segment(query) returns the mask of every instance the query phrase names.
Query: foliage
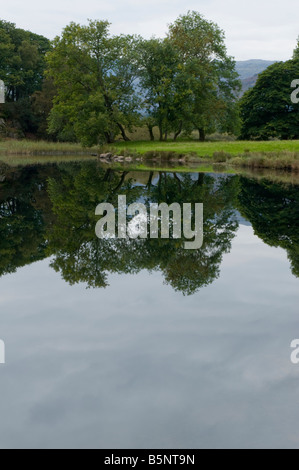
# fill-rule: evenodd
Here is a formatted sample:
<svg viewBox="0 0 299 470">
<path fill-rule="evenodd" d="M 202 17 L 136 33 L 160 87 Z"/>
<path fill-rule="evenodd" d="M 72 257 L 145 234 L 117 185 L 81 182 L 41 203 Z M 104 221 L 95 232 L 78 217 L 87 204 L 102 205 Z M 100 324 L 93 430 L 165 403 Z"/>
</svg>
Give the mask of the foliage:
<svg viewBox="0 0 299 470">
<path fill-rule="evenodd" d="M 41 89 L 45 67 L 45 55 L 50 47 L 50 41 L 44 37 L 18 28 L 13 24 L 0 19 L 0 78 L 5 82 L 6 88 L 6 99 L 7 103 L 3 107 L 2 111 L 5 118 L 11 121 L 13 126 L 17 122 L 23 132 L 35 132 L 38 126 L 33 112 L 31 108 L 30 97 L 36 91 Z"/>
<path fill-rule="evenodd" d="M 47 58 L 48 66 L 48 76 L 52 78 L 57 91 L 50 117 L 49 131 L 61 135 L 72 135 L 84 145 L 89 146 L 105 142 L 112 142 L 119 131 L 126 140 L 124 126 L 130 126 L 137 122 L 138 101 L 135 95 L 133 84 L 137 71 L 136 48 L 137 39 L 132 36 L 109 36 L 109 23 L 101 21 L 90 21 L 87 27 L 72 23 L 64 29 L 61 38 L 57 37 L 54 42 L 53 49 Z"/>
<path fill-rule="evenodd" d="M 238 114 L 236 110 L 236 92 L 241 88 L 235 68 L 235 62 L 227 55 L 224 40 L 224 34 L 217 25 L 204 19 L 201 15 L 195 12 L 190 12 L 186 15 L 179 17 L 169 28 L 168 38 L 162 40 L 154 39 L 141 42 L 140 53 L 140 84 L 144 98 L 144 106 L 145 112 L 159 128 L 160 134 L 160 141 L 167 140 L 169 133 L 173 131 L 175 140 L 184 131 L 189 134 L 193 129 L 198 129 L 201 140 L 205 140 L 206 133 L 216 130 L 233 132 L 237 129 L 238 121 Z"/>
<path fill-rule="evenodd" d="M 36 123 L 36 135 L 38 139 L 55 140 L 58 138 L 57 134 L 48 132 L 48 119 L 53 106 L 53 101 L 56 94 L 56 89 L 53 82 L 50 78 L 44 78 L 43 81 L 41 90 L 35 92 L 31 97 L 31 107 Z M 64 139 L 70 141 L 72 139 Z"/>
<path fill-rule="evenodd" d="M 245 93 L 241 101 L 241 109 L 242 125 L 241 138 L 246 139 L 254 139 L 265 140 L 275 137 L 281 139 L 299 139 L 299 104 L 292 103 L 291 98 L 291 84 L 294 79 L 299 76 L 299 59 L 294 59 L 286 62 L 279 62 L 272 65 L 259 76 L 255 86 L 250 90 Z"/>
<path fill-rule="evenodd" d="M 196 179 L 186 175 L 160 173 L 158 182 L 154 184 L 150 173 L 146 185 L 135 185 L 128 175 L 109 170 L 95 169 L 94 163 L 68 166 L 59 179 L 50 179 L 49 194 L 58 221 L 48 235 L 49 242 L 48 253 L 56 256 L 51 264 L 55 270 L 61 272 L 64 279 L 71 283 L 85 282 L 91 287 L 106 287 L 108 273 L 137 273 L 143 269 L 161 271 L 167 281 L 174 289 L 190 295 L 211 283 L 219 276 L 219 267 L 223 254 L 228 251 L 237 226 L 234 220 L 231 202 L 237 189 L 234 178 L 220 182 L 216 186 L 214 178 L 207 175 L 199 174 Z M 127 204 L 142 200 L 148 207 L 151 202 L 180 202 L 205 202 L 204 245 L 199 251 L 188 251 L 183 248 L 184 239 L 176 240 L 155 239 L 135 240 L 97 240 L 94 231 L 96 220 L 94 213 L 97 203 L 110 202 L 117 208 L 117 197 L 119 193 L 127 196 Z"/>
<path fill-rule="evenodd" d="M 153 126 L 159 126 L 160 140 L 166 139 L 172 131 L 177 139 L 183 130 L 189 134 L 194 128 L 199 129 L 202 141 L 206 132 L 216 130 L 235 132 L 238 124 L 238 115 L 236 105 L 236 93 L 240 85 L 233 60 L 227 56 L 223 32 L 214 24 L 205 20 L 202 16 L 195 12 L 189 12 L 187 16 L 182 16 L 170 27 L 168 38 L 144 40 L 133 36 L 109 36 L 109 23 L 101 21 L 90 21 L 87 27 L 72 23 L 64 29 L 61 37 L 55 39 L 52 50 L 48 57 L 48 76 L 52 78 L 57 91 L 50 117 L 49 130 L 61 140 L 75 138 L 86 146 L 106 142 L 113 142 L 118 134 L 127 142 L 126 129 L 131 130 L 133 125 L 138 125 L 142 122 L 148 126 L 151 140 L 154 139 Z"/>
<path fill-rule="evenodd" d="M 287 252 L 291 265 L 292 271 L 295 276 L 299 277 L 299 224 L 298 220 L 299 202 L 299 196 L 298 187 L 294 185 L 284 185 L 276 183 L 272 183 L 266 180 L 260 182 L 250 179 L 241 177 L 240 182 L 239 207 L 242 215 L 250 221 L 256 234 L 266 243 L 271 246 L 284 248 Z"/>
<path fill-rule="evenodd" d="M 51 265 L 70 284 L 84 282 L 90 287 L 102 288 L 107 286 L 109 273 L 137 273 L 144 270 L 161 272 L 166 282 L 179 292 L 189 295 L 210 284 L 219 276 L 223 254 L 229 252 L 237 228 L 236 209 L 251 222 L 256 234 L 268 245 L 281 247 L 287 251 L 294 275 L 299 276 L 298 251 L 299 244 L 297 216 L 298 210 L 298 190 L 296 186 L 270 182 L 264 179 L 260 181 L 236 176 L 213 177 L 207 173 L 190 174 L 158 172 L 133 173 L 101 168 L 96 162 L 79 162 L 11 168 L 3 166 L 2 171 L 6 176 L 6 181 L 0 185 L 0 251 L 1 255 L 0 275 L 15 272 L 17 268 L 51 256 Z M 98 203 L 111 202 L 117 208 L 117 194 L 126 194 L 128 204 L 142 200 L 147 206 L 152 202 L 192 202 L 204 202 L 204 245 L 199 251 L 190 251 L 183 248 L 184 239 L 98 240 L 95 235 L 95 208 Z"/>
<path fill-rule="evenodd" d="M 19 99 L 28 97 L 37 90 L 41 88 L 45 66 L 44 56 L 51 46 L 49 40 L 42 36 L 18 28 L 13 24 L 0 19 L 0 77 L 5 83 L 7 88 L 6 97 L 7 101 L 14 101 Z"/>
<path fill-rule="evenodd" d="M 207 132 L 211 133 L 217 130 L 228 131 L 234 131 L 238 123 L 235 111 L 236 101 L 236 95 L 241 86 L 233 59 L 227 55 L 224 32 L 214 23 L 206 20 L 198 13 L 193 11 L 184 16 L 180 16 L 174 23 L 170 25 L 168 37 L 179 53 L 181 65 L 185 72 L 190 93 L 189 121 L 194 129 L 198 129 L 200 140 L 204 141 Z"/>
</svg>

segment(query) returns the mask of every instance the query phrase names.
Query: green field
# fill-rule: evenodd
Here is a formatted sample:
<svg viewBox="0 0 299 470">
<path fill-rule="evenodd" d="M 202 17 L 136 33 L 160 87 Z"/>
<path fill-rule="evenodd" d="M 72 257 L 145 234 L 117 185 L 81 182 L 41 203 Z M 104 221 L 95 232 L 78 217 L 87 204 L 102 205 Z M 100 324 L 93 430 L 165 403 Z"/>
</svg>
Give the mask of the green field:
<svg viewBox="0 0 299 470">
<path fill-rule="evenodd" d="M 174 141 L 162 142 L 155 141 L 153 142 L 145 141 L 125 142 L 121 142 L 113 144 L 113 147 L 117 149 L 119 154 L 124 150 L 143 154 L 154 151 L 161 152 L 174 152 L 186 155 L 194 153 L 201 157 L 212 157 L 214 153 L 222 151 L 235 156 L 248 152 L 256 153 L 269 152 L 281 152 L 285 151 L 290 152 L 299 152 L 299 140 L 294 141 L 235 141 L 229 142 L 225 141 L 213 142 L 183 141 L 173 142 Z"/>
</svg>

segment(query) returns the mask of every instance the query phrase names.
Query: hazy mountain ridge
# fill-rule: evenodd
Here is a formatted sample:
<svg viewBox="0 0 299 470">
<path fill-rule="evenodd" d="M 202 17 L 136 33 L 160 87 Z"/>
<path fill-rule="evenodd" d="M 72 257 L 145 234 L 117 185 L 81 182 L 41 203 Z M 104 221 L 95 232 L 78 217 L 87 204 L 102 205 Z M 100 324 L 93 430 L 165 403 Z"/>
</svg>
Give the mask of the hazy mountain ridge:
<svg viewBox="0 0 299 470">
<path fill-rule="evenodd" d="M 240 76 L 242 84 L 242 95 L 246 91 L 254 86 L 257 80 L 259 74 L 271 65 L 277 61 L 271 61 L 256 59 L 241 61 L 236 61 L 236 69 Z"/>
</svg>

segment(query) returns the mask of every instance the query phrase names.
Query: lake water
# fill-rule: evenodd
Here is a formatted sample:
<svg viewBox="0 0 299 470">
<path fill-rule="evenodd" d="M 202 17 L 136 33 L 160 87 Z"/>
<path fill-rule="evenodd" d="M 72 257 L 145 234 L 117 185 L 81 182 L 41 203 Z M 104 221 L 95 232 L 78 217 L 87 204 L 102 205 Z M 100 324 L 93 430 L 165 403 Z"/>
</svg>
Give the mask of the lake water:
<svg viewBox="0 0 299 470">
<path fill-rule="evenodd" d="M 115 171 L 103 168 L 96 162 L 77 162 L 10 168 L 0 189 L 0 336 L 6 346 L 6 365 L 0 365 L 0 448 L 251 448 L 268 447 L 299 448 L 299 366 L 291 362 L 291 341 L 299 337 L 299 186 L 279 182 L 272 178 L 200 173 Z M 95 207 L 103 201 L 116 204 L 118 194 L 127 195 L 127 202 L 202 202 L 204 206 L 204 244 L 200 250 L 183 250 L 183 240 L 99 240 L 95 235 Z"/>
</svg>

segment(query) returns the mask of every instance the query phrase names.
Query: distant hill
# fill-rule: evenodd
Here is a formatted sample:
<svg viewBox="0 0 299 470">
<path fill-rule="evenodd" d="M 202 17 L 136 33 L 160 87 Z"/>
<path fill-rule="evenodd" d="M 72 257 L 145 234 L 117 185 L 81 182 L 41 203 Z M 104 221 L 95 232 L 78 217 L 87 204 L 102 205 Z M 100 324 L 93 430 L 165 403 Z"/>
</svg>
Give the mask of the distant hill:
<svg viewBox="0 0 299 470">
<path fill-rule="evenodd" d="M 241 80 L 242 84 L 242 91 L 241 95 L 242 95 L 248 90 L 253 87 L 254 87 L 255 84 L 259 75 L 260 74 L 256 74 L 251 77 Z"/>
<path fill-rule="evenodd" d="M 254 86 L 258 77 L 258 75 L 271 65 L 277 61 L 268 61 L 264 60 L 252 59 L 253 60 L 241 61 L 236 61 L 236 69 L 240 76 L 242 84 L 242 95 L 246 91 Z"/>
</svg>

